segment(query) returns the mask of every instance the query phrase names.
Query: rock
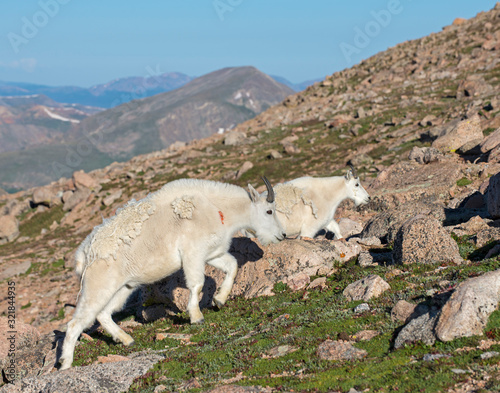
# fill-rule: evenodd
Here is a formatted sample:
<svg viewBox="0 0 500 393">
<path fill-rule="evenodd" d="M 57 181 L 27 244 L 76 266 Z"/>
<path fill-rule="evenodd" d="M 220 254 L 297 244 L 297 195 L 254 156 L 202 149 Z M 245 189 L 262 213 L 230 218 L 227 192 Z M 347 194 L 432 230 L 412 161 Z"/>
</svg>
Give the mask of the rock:
<svg viewBox="0 0 500 393">
<path fill-rule="evenodd" d="M 237 171 L 236 178 L 237 179 L 241 178 L 242 175 L 247 172 L 254 167 L 253 163 L 249 161 L 245 161 L 242 165 L 240 169 Z"/>
<path fill-rule="evenodd" d="M 226 136 L 223 143 L 228 146 L 238 146 L 243 144 L 246 142 L 247 136 L 245 132 L 239 131 L 230 131 Z"/>
<path fill-rule="evenodd" d="M 490 358 L 495 357 L 499 355 L 500 355 L 500 353 L 496 351 L 491 351 L 480 354 L 480 358 L 483 360 L 490 359 Z"/>
<path fill-rule="evenodd" d="M 311 289 L 318 288 L 318 287 L 323 289 L 324 288 L 328 287 L 327 286 L 326 281 L 327 283 L 327 278 L 325 277 L 318 277 L 309 284 L 307 288 L 308 290 Z"/>
<path fill-rule="evenodd" d="M 438 360 L 444 358 L 448 358 L 452 357 L 450 355 L 442 354 L 425 354 L 422 360 L 425 361 L 433 361 Z"/>
<path fill-rule="evenodd" d="M 275 358 L 284 356 L 290 353 L 292 353 L 298 350 L 298 349 L 299 348 L 288 345 L 281 345 L 283 346 L 278 346 L 271 349 L 266 353 L 268 354 L 263 356 L 263 357 L 268 358 Z"/>
<path fill-rule="evenodd" d="M 459 82 L 457 89 L 456 98 L 460 100 L 469 97 L 474 97 L 486 94 L 493 90 L 492 86 L 486 82 L 482 76 L 478 75 L 469 75 L 466 79 Z"/>
<path fill-rule="evenodd" d="M 8 243 L 14 240 L 19 234 L 19 224 L 18 220 L 14 217 L 10 215 L 6 215 L 4 216 L 0 216 L 0 245 Z"/>
<path fill-rule="evenodd" d="M 344 238 L 348 238 L 351 236 L 356 235 L 362 232 L 364 226 L 360 223 L 355 221 L 348 218 L 341 218 L 338 223 L 339 227 L 340 227 L 340 231 Z"/>
<path fill-rule="evenodd" d="M 82 170 L 78 171 L 75 171 L 72 178 L 74 183 L 77 190 L 82 189 L 88 189 L 92 191 L 99 191 L 101 187 L 99 183 L 93 178 Z"/>
<path fill-rule="evenodd" d="M 480 145 L 480 150 L 482 154 L 487 153 L 494 149 L 495 148 L 500 145 L 500 129 L 499 127 L 496 131 L 489 135 L 482 141 Z"/>
<path fill-rule="evenodd" d="M 377 203 L 383 203 L 385 209 L 401 205 L 407 202 L 414 203 L 420 199 L 429 202 L 433 202 L 442 201 L 448 197 L 450 190 L 456 185 L 456 181 L 463 177 L 461 167 L 454 162 L 442 161 L 430 163 L 426 165 L 422 165 L 412 161 L 401 161 L 380 172 L 376 179 L 367 189 L 372 199 L 371 204 Z"/>
<path fill-rule="evenodd" d="M 44 205 L 48 207 L 50 207 L 56 203 L 56 199 L 59 199 L 58 203 L 60 203 L 60 199 L 56 197 L 56 196 L 52 191 L 52 190 L 47 187 L 39 187 L 34 190 L 32 198 L 34 206 L 35 205 Z"/>
<path fill-rule="evenodd" d="M 420 316 L 428 312 L 428 307 L 424 305 L 416 305 L 408 302 L 404 300 L 399 300 L 396 304 L 391 311 L 391 318 L 393 322 L 402 322 L 406 324 L 411 320 Z"/>
<path fill-rule="evenodd" d="M 31 266 L 31 262 L 28 260 L 6 267 L 0 273 L 0 281 L 9 278 L 16 276 L 20 274 L 23 274 L 27 272 Z"/>
<path fill-rule="evenodd" d="M 292 291 L 297 291 L 304 288 L 310 283 L 310 279 L 309 275 L 306 274 L 301 272 L 291 277 L 287 280 L 287 283 L 289 287 Z"/>
<path fill-rule="evenodd" d="M 419 123 L 419 125 L 422 126 L 422 127 L 435 125 L 435 120 L 438 118 L 434 115 L 426 115 Z"/>
<path fill-rule="evenodd" d="M 326 240 L 317 240 L 311 241 L 296 239 L 288 239 L 281 242 L 264 247 L 249 238 L 234 238 L 230 251 L 238 261 L 239 269 L 231 292 L 231 296 L 243 296 L 247 298 L 273 295 L 274 284 L 281 281 L 294 290 L 302 289 L 310 283 L 310 276 L 319 275 L 326 275 L 333 267 L 334 260 L 345 261 L 350 250 L 361 250 L 359 245 L 352 246 L 341 242 L 333 242 Z M 185 310 L 189 299 L 189 292 L 185 287 L 183 272 L 178 272 L 157 283 L 147 286 L 143 289 L 141 304 L 149 304 L 146 321 L 154 320 L 155 315 L 165 317 L 164 307 L 154 305 L 159 303 L 175 310 Z M 213 295 L 220 286 L 225 275 L 219 270 L 207 265 L 205 272 L 206 278 L 200 297 L 200 307 L 206 307 L 211 304 Z"/>
<path fill-rule="evenodd" d="M 90 189 L 86 188 L 80 188 L 75 191 L 65 202 L 63 206 L 63 210 L 66 211 L 70 211 L 74 209 L 77 205 L 84 201 L 89 197 L 91 193 Z"/>
<path fill-rule="evenodd" d="M 408 158 L 417 162 L 421 164 L 427 164 L 431 162 L 438 161 L 442 157 L 442 153 L 438 150 L 431 147 L 425 147 L 421 148 L 414 146 L 410 152 Z"/>
<path fill-rule="evenodd" d="M 73 191 L 69 190 L 65 191 L 64 192 L 61 199 L 62 199 L 63 204 L 64 203 L 73 195 Z"/>
<path fill-rule="evenodd" d="M 362 300 L 367 301 L 375 297 L 377 297 L 385 291 L 390 289 L 390 285 L 380 277 L 377 275 L 370 275 L 362 279 L 348 285 L 343 291 L 343 295 L 350 301 Z"/>
<path fill-rule="evenodd" d="M 270 150 L 268 155 L 267 158 L 270 159 L 281 159 L 283 157 L 281 153 L 280 153 L 276 150 L 272 149 L 274 150 Z"/>
<path fill-rule="evenodd" d="M 444 151 L 455 151 L 468 142 L 472 141 L 483 140 L 483 134 L 480 125 L 480 117 L 476 114 L 471 118 L 462 121 L 447 134 L 439 137 L 432 143 L 432 147 Z"/>
<path fill-rule="evenodd" d="M 487 208 L 490 215 L 494 218 L 500 218 L 500 172 L 490 178 L 487 195 Z"/>
<path fill-rule="evenodd" d="M 366 303 L 362 303 L 360 304 L 354 308 L 354 313 L 358 314 L 361 313 L 365 312 L 370 311 L 370 306 Z"/>
<path fill-rule="evenodd" d="M 420 213 L 430 215 L 438 220 L 442 221 L 446 219 L 445 209 L 441 205 L 429 203 L 425 203 L 418 201 L 412 201 L 403 204 L 393 209 L 378 214 L 370 219 L 366 224 L 361 234 L 361 238 L 368 238 L 375 237 L 380 239 L 384 242 L 391 243 L 395 240 L 396 235 L 404 223 L 409 219 Z"/>
<path fill-rule="evenodd" d="M 469 279 L 461 283 L 455 290 L 441 310 L 440 316 L 435 329 L 437 337 L 442 341 L 450 341 L 456 338 L 482 334 L 491 313 L 497 309 L 500 298 L 500 270 L 490 272 L 486 273 L 481 276 Z"/>
<path fill-rule="evenodd" d="M 354 338 L 356 342 L 363 341 L 368 341 L 377 336 L 380 335 L 380 332 L 373 330 L 363 330 L 354 334 L 353 337 Z"/>
<path fill-rule="evenodd" d="M 318 346 L 316 353 L 319 358 L 323 360 L 335 360 L 339 361 L 348 360 L 353 360 L 360 359 L 367 356 L 367 351 L 361 349 L 355 348 L 352 344 L 347 341 L 339 341 L 327 340 Z"/>
<path fill-rule="evenodd" d="M 62 371 L 48 374 L 36 377 L 27 377 L 20 380 L 16 380 L 14 384 L 4 386 L 1 390 L 10 393 L 33 393 L 54 391 L 61 392 L 120 392 L 127 391 L 135 379 L 144 375 L 155 364 L 164 359 L 164 357 L 156 354 L 138 353 L 129 356 L 127 361 L 123 361 L 80 367 L 75 367 Z M 57 386 L 57 390 L 53 389 Z"/>
<path fill-rule="evenodd" d="M 374 259 L 369 251 L 367 251 L 363 250 L 358 256 L 358 264 L 362 267 L 367 267 L 372 265 L 373 263 L 374 265 Z"/>
<path fill-rule="evenodd" d="M 459 264 L 463 262 L 459 252 L 458 245 L 444 229 L 439 221 L 432 217 L 419 214 L 406 222 L 398 231 L 394 242 L 393 251 L 393 263 L 398 264 L 449 262 Z"/>
<path fill-rule="evenodd" d="M 108 196 L 103 199 L 102 202 L 105 206 L 110 206 L 117 200 L 122 196 L 122 191 L 121 189 L 112 193 Z"/>
<path fill-rule="evenodd" d="M 458 17 L 457 18 L 456 17 L 452 23 L 452 25 L 457 26 L 461 25 L 467 22 L 467 19 Z"/>
<path fill-rule="evenodd" d="M 411 320 L 400 332 L 396 338 L 394 345 L 395 349 L 401 348 L 406 344 L 412 344 L 418 341 L 420 341 L 427 345 L 434 345 L 436 338 L 434 333 L 434 329 L 437 319 L 437 312 L 431 310 L 431 312 L 424 314 L 417 318 Z"/>
</svg>

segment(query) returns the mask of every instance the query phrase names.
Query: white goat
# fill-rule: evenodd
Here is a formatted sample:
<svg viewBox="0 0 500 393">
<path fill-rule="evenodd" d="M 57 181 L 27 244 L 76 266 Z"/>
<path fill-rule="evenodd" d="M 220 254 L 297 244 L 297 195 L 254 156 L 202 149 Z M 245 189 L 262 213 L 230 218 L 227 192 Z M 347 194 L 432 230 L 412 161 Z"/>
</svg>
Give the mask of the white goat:
<svg viewBox="0 0 500 393">
<path fill-rule="evenodd" d="M 112 335 L 113 339 L 129 346 L 135 341 L 112 320 L 112 314 L 121 309 L 129 296 L 139 285 L 152 283 L 172 274 L 182 268 L 190 294 L 188 309 L 191 323 L 201 323 L 204 319 L 199 307 L 199 295 L 205 281 L 205 262 L 227 273 L 225 278 L 213 300 L 218 307 L 224 305 L 231 290 L 237 271 L 237 260 L 228 253 L 232 236 L 239 230 L 247 227 L 256 232 L 261 244 L 277 243 L 286 236 L 276 216 L 273 189 L 267 179 L 263 178 L 268 190 L 267 195 L 261 195 L 249 184 L 249 192 L 238 186 L 195 179 L 182 179 L 167 184 L 158 191 L 137 202 L 133 200 L 111 217 L 95 228 L 79 247 L 75 255 L 77 275 L 81 277 L 81 293 L 73 318 L 68 324 L 60 361 L 62 370 L 72 366 L 75 344 L 82 331 L 98 320 L 104 329 Z"/>
<path fill-rule="evenodd" d="M 313 238 L 322 228 L 334 233 L 337 240 L 342 238 L 339 226 L 334 219 L 335 212 L 340 203 L 346 199 L 352 199 L 357 206 L 368 202 L 370 197 L 362 186 L 354 168 L 352 166 L 345 176 L 323 177 L 325 178 L 301 177 L 275 186 L 276 209 L 278 217 L 287 235 Z"/>
</svg>

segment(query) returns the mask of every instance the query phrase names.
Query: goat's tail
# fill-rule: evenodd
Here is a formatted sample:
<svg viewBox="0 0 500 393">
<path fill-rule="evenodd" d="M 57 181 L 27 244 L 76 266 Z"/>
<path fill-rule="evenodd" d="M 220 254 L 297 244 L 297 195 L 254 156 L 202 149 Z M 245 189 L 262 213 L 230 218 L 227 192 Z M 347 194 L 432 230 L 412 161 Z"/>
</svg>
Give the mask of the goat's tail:
<svg viewBox="0 0 500 393">
<path fill-rule="evenodd" d="M 80 248 L 79 247 L 75 254 L 75 272 L 77 276 L 81 279 L 84 270 L 86 259 L 85 252 Z"/>
</svg>

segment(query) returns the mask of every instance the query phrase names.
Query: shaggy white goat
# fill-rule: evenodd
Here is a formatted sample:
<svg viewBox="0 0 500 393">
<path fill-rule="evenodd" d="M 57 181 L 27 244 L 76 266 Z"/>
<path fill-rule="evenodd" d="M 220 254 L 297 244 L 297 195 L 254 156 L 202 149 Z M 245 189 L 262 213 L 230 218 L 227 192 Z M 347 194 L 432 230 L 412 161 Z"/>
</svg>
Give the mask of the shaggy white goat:
<svg viewBox="0 0 500 393">
<path fill-rule="evenodd" d="M 239 230 L 247 227 L 255 231 L 262 244 L 277 243 L 286 236 L 276 216 L 273 189 L 269 182 L 264 178 L 268 190 L 267 195 L 261 195 L 249 184 L 249 192 L 238 186 L 195 179 L 182 179 L 167 184 L 158 191 L 137 202 L 132 200 L 124 208 L 95 228 L 79 247 L 75 255 L 77 275 L 81 277 L 81 293 L 73 318 L 68 324 L 60 361 L 62 370 L 71 367 L 76 342 L 82 331 L 98 320 L 104 329 L 112 335 L 113 339 L 129 346 L 135 341 L 112 320 L 112 314 L 122 308 L 127 298 L 139 285 L 152 283 L 172 274 L 182 268 L 190 294 L 188 309 L 191 323 L 201 323 L 204 319 L 199 307 L 199 295 L 205 281 L 205 262 L 224 271 L 226 276 L 213 300 L 219 308 L 224 304 L 232 288 L 237 269 L 237 260 L 228 253 L 232 236 Z"/>
<path fill-rule="evenodd" d="M 362 186 L 354 168 L 352 166 L 345 176 L 326 177 L 322 178 L 302 177 L 275 186 L 276 209 L 278 217 L 284 228 L 287 236 L 314 237 L 322 228 L 335 233 L 336 240 L 342 238 L 339 226 L 334 219 L 335 210 L 344 199 L 352 199 L 357 206 L 368 202 L 370 196 Z"/>
</svg>

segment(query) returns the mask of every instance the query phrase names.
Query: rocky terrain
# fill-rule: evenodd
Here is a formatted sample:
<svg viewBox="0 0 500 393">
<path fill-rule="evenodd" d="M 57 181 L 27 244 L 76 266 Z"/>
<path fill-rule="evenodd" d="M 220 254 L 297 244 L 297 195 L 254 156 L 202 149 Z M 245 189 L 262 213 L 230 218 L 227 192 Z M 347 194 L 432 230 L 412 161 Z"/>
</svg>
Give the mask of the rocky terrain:
<svg viewBox="0 0 500 393">
<path fill-rule="evenodd" d="M 7 321 L 10 283 L 14 282 L 19 359 L 17 382 L 1 387 L 1 391 L 50 391 L 52 385 L 62 390 L 258 392 L 310 390 L 325 391 L 499 391 L 500 370 L 500 105 L 499 96 L 500 4 L 470 20 L 459 19 L 439 33 L 395 46 L 290 97 L 227 133 L 185 143 L 174 143 L 165 149 L 87 173 L 79 171 L 46 186 L 0 197 L 1 308 Z M 76 351 L 75 368 L 59 373 L 53 368 L 64 325 L 71 319 L 79 286 L 72 272 L 73 251 L 92 228 L 132 198 L 139 199 L 171 180 L 184 177 L 203 178 L 262 187 L 259 176 L 266 175 L 273 184 L 304 175 L 327 176 L 344 174 L 348 160 L 355 165 L 372 202 L 357 209 L 347 201 L 336 211 L 346 240 L 331 240 L 327 233 L 313 239 L 289 239 L 267 248 L 247 238 L 236 238 L 231 249 L 240 266 L 231 301 L 220 311 L 204 309 L 205 325 L 190 326 L 185 312 L 186 296 L 181 273 L 136 295 L 117 319 L 137 341 L 135 349 L 113 344 L 109 336 L 96 326 L 84 335 Z M 207 307 L 222 275 L 208 268 L 201 304 Z M 2 350 L 4 375 L 8 373 L 7 343 Z"/>
</svg>

